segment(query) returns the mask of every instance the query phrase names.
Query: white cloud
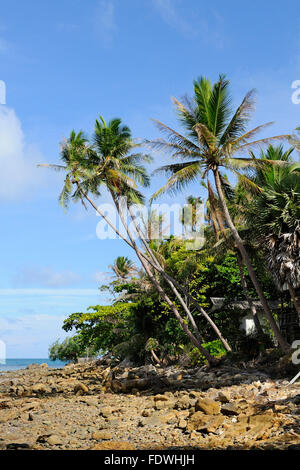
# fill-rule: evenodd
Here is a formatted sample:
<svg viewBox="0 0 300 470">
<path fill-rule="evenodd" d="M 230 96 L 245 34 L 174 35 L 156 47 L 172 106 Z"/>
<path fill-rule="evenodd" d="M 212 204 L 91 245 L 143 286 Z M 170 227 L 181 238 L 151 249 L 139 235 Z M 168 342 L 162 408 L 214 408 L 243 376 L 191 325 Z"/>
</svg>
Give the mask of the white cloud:
<svg viewBox="0 0 300 470">
<path fill-rule="evenodd" d="M 64 316 L 58 316 L 35 314 L 12 319 L 3 317 L 0 317 L 0 323 L 1 341 L 5 341 L 7 356 L 16 358 L 29 357 L 46 357 L 49 345 L 59 338 L 64 339 L 67 335 L 62 329 L 62 324 L 66 317 Z"/>
<path fill-rule="evenodd" d="M 99 295 L 99 291 L 96 289 L 53 289 L 31 288 L 13 288 L 11 289 L 0 289 L 0 297 L 3 296 L 54 296 L 58 297 L 65 296 L 63 297 L 71 296 L 69 297 L 80 296 L 88 296 Z"/>
<path fill-rule="evenodd" d="M 204 43 L 209 44 L 219 49 L 224 47 L 224 43 L 227 39 L 224 32 L 224 21 L 221 15 L 217 11 L 213 10 L 204 12 L 204 11 L 199 2 L 199 11 L 194 11 L 188 10 L 185 8 L 180 9 L 180 5 L 186 6 L 186 2 L 179 0 L 152 0 L 152 4 L 164 22 L 184 36 L 189 39 L 200 39 Z M 183 16 L 182 12 L 191 14 L 189 18 Z"/>
<path fill-rule="evenodd" d="M 154 6 L 164 21 L 170 26 L 176 29 L 180 32 L 186 35 L 191 35 L 196 36 L 198 33 L 196 29 L 178 13 L 172 0 L 152 0 L 154 5 Z"/>
<path fill-rule="evenodd" d="M 113 0 L 100 0 L 98 3 L 97 8 L 94 15 L 94 19 L 93 19 L 96 32 L 97 36 L 101 39 L 102 43 L 107 46 L 110 45 L 113 40 L 114 34 L 116 30 L 115 15 L 115 6 Z"/>
<path fill-rule="evenodd" d="M 14 282 L 15 286 L 29 286 L 33 287 L 40 286 L 44 287 L 57 288 L 70 286 L 75 285 L 80 282 L 81 278 L 78 274 L 68 270 L 61 271 L 57 271 L 52 268 L 48 267 L 25 267 L 18 272 L 15 277 Z"/>
<path fill-rule="evenodd" d="M 36 168 L 37 163 L 42 162 L 41 152 L 33 145 L 27 145 L 25 141 L 24 135 L 21 124 L 14 110 L 4 106 L 0 106 L 0 165 L 1 169 L 0 176 L 0 200 L 11 200 L 18 199 L 25 196 L 31 195 L 34 190 L 42 183 L 44 177 L 41 171 Z"/>
<path fill-rule="evenodd" d="M 99 271 L 94 274 L 92 278 L 93 280 L 100 284 L 107 282 L 111 280 L 111 274 L 106 272 L 101 272 Z"/>
</svg>

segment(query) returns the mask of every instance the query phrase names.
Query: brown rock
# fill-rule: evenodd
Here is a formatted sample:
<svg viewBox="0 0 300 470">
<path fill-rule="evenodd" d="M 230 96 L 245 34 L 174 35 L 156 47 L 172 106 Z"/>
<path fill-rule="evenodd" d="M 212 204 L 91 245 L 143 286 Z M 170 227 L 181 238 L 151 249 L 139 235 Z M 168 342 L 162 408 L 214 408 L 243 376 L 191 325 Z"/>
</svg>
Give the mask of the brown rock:
<svg viewBox="0 0 300 470">
<path fill-rule="evenodd" d="M 239 415 L 239 411 L 235 403 L 229 403 L 224 405 L 223 405 L 221 409 L 221 413 L 226 416 L 237 416 Z"/>
<path fill-rule="evenodd" d="M 86 393 L 90 390 L 89 389 L 86 385 L 81 382 L 79 382 L 75 385 L 74 390 L 74 392 L 77 393 Z"/>
<path fill-rule="evenodd" d="M 63 443 L 60 437 L 56 435 L 51 435 L 47 440 L 46 442 L 50 445 L 62 445 Z"/>
<path fill-rule="evenodd" d="M 268 431 L 275 425 L 276 419 L 268 414 L 263 414 L 265 415 L 260 415 L 250 416 L 249 419 L 249 425 L 250 429 L 247 433 L 247 437 L 249 437 L 253 439 L 256 439 L 267 438 L 270 433 Z M 279 421 L 277 421 L 277 428 L 279 425 Z"/>
<path fill-rule="evenodd" d="M 97 440 L 109 440 L 113 439 L 113 435 L 109 432 L 101 431 L 97 431 L 92 434 L 92 439 Z"/>
<path fill-rule="evenodd" d="M 207 415 L 203 414 L 203 413 L 198 411 L 192 415 L 188 421 L 186 428 L 189 431 L 204 431 L 210 433 L 214 433 L 224 422 L 224 417 L 220 415 L 219 416 Z"/>
<path fill-rule="evenodd" d="M 221 409 L 220 403 L 218 403 L 213 400 L 206 398 L 201 398 L 199 399 L 198 399 L 195 405 L 195 410 L 197 411 L 201 411 L 207 415 L 216 415 L 220 413 L 220 409 Z"/>
<path fill-rule="evenodd" d="M 175 404 L 175 402 L 170 400 L 166 400 L 168 401 L 156 401 L 154 409 L 155 408 L 157 410 L 170 409 L 174 408 Z"/>
<path fill-rule="evenodd" d="M 226 391 L 220 391 L 218 395 L 218 401 L 222 402 L 220 403 L 225 403 L 225 404 L 230 402 L 231 397 L 230 396 L 230 392 Z"/>
<path fill-rule="evenodd" d="M 128 442 L 124 441 L 113 441 L 109 442 L 103 442 L 96 445 L 89 450 L 137 450 L 137 448 L 133 445 Z"/>
<path fill-rule="evenodd" d="M 45 384 L 41 383 L 38 383 L 31 387 L 32 392 L 38 394 L 42 394 L 47 392 L 47 388 L 48 388 Z"/>
<path fill-rule="evenodd" d="M 155 402 L 162 401 L 169 401 L 169 396 L 165 395 L 163 395 L 159 394 L 159 395 L 154 396 L 154 400 Z"/>
</svg>

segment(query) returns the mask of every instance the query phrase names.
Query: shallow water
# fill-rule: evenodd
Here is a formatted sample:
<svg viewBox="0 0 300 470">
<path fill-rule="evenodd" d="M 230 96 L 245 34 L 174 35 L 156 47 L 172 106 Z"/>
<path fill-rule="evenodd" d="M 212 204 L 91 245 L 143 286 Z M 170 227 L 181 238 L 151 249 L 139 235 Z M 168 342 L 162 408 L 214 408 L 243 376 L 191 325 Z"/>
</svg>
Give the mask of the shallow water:
<svg viewBox="0 0 300 470">
<path fill-rule="evenodd" d="M 34 358 L 30 359 L 23 359 L 17 358 L 19 359 L 6 359 L 5 363 L 0 363 L 0 373 L 3 372 L 12 371 L 21 369 L 25 369 L 28 365 L 33 364 L 41 364 L 46 363 L 51 368 L 61 368 L 65 366 L 67 362 L 58 361 L 60 360 L 54 361 L 49 360 L 51 359 L 46 358 L 42 358 L 38 359 Z"/>
</svg>

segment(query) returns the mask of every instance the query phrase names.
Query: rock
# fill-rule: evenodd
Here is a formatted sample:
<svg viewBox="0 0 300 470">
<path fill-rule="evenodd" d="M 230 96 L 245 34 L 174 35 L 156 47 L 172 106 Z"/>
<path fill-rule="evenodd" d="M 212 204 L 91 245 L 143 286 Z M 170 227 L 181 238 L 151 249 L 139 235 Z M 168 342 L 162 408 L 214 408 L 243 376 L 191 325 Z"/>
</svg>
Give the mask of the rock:
<svg viewBox="0 0 300 470">
<path fill-rule="evenodd" d="M 175 408 L 179 410 L 186 410 L 190 408 L 191 406 L 195 406 L 195 400 L 191 400 L 188 396 L 183 396 L 185 397 L 181 397 L 177 402 L 176 400 Z"/>
<path fill-rule="evenodd" d="M 29 364 L 26 369 L 32 371 L 30 370 L 48 369 L 48 364 L 44 363 L 42 364 L 38 364 L 32 363 L 34 364 Z"/>
<path fill-rule="evenodd" d="M 249 416 L 249 425 L 250 429 L 247 433 L 247 435 L 253 439 L 260 439 L 264 437 L 267 437 L 267 431 L 271 429 L 275 423 L 275 419 L 272 416 L 264 414 L 264 415 Z"/>
<path fill-rule="evenodd" d="M 75 385 L 74 390 L 74 392 L 77 393 L 88 393 L 89 389 L 86 385 L 81 382 L 79 382 Z"/>
<path fill-rule="evenodd" d="M 178 421 L 178 427 L 182 429 L 186 429 L 187 425 L 187 421 L 183 419 L 180 419 L 179 423 Z"/>
<path fill-rule="evenodd" d="M 29 444 L 25 443 L 9 443 L 11 444 L 7 444 L 6 447 L 7 450 L 29 450 L 31 448 Z"/>
<path fill-rule="evenodd" d="M 97 397 L 89 396 L 85 397 L 80 398 L 80 402 L 83 403 L 87 404 L 89 406 L 97 406 L 99 403 L 99 401 Z"/>
<path fill-rule="evenodd" d="M 157 394 L 159 395 L 154 396 L 154 400 L 155 402 L 162 401 L 167 401 L 169 400 L 169 396 L 165 395 Z"/>
<path fill-rule="evenodd" d="M 167 400 L 165 401 L 156 401 L 154 408 L 157 410 L 170 409 L 174 408 L 175 404 L 175 401 Z"/>
<path fill-rule="evenodd" d="M 202 398 L 198 399 L 195 405 L 195 410 L 197 411 L 201 411 L 207 415 L 216 415 L 220 413 L 220 409 L 221 409 L 220 403 L 214 401 L 207 398 Z"/>
<path fill-rule="evenodd" d="M 226 391 L 220 391 L 218 395 L 218 401 L 222 402 L 220 403 L 225 403 L 225 404 L 229 403 L 231 398 L 230 396 L 230 392 Z"/>
<path fill-rule="evenodd" d="M 89 450 L 136 450 L 138 449 L 133 445 L 128 442 L 122 441 L 113 441 L 109 442 L 104 442 L 96 445 Z"/>
<path fill-rule="evenodd" d="M 213 433 L 222 425 L 224 421 L 224 417 L 220 415 L 216 416 L 217 415 L 206 415 L 199 411 L 191 416 L 188 422 L 186 427 L 187 431 L 204 431 L 208 433 Z"/>
<path fill-rule="evenodd" d="M 49 388 L 44 384 L 42 383 L 38 383 L 31 387 L 31 391 L 34 393 L 38 394 L 42 394 L 47 393 L 48 390 L 49 392 Z"/>
<path fill-rule="evenodd" d="M 139 423 L 137 424 L 141 427 L 149 426 L 150 427 L 158 427 L 163 425 L 164 420 L 163 416 L 157 415 L 153 415 L 148 418 L 144 418 L 140 419 Z"/>
<path fill-rule="evenodd" d="M 238 408 L 237 407 L 235 403 L 228 403 L 224 405 L 223 405 L 221 409 L 221 413 L 226 416 L 238 416 L 239 414 Z"/>
<path fill-rule="evenodd" d="M 45 435 L 41 435 L 37 438 L 36 442 L 39 443 L 46 443 L 48 439 L 51 435 L 49 434 Z"/>
<path fill-rule="evenodd" d="M 105 418 L 106 418 L 110 417 L 113 413 L 113 408 L 108 406 L 109 407 L 103 407 L 98 411 L 100 411 L 100 415 L 104 417 Z"/>
<path fill-rule="evenodd" d="M 113 439 L 113 435 L 111 433 L 103 431 L 97 431 L 92 434 L 92 439 L 97 440 L 109 440 Z"/>
<path fill-rule="evenodd" d="M 58 445 L 62 445 L 63 443 L 60 437 L 56 435 L 51 435 L 47 440 L 46 442 L 50 445 L 54 445 L 52 446 Z"/>
</svg>

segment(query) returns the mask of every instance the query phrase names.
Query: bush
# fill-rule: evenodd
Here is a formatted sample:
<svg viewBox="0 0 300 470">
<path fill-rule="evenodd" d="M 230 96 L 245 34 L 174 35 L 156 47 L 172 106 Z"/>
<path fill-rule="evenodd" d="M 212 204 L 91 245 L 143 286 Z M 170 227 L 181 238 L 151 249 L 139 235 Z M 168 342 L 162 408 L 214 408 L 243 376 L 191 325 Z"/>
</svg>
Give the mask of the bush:
<svg viewBox="0 0 300 470">
<path fill-rule="evenodd" d="M 215 340 L 201 345 L 213 356 L 217 358 L 219 358 L 227 354 L 227 352 L 222 343 L 220 340 Z M 189 357 L 193 365 L 205 364 L 206 363 L 206 359 L 205 358 L 200 352 L 197 348 L 193 348 L 189 354 Z"/>
</svg>

